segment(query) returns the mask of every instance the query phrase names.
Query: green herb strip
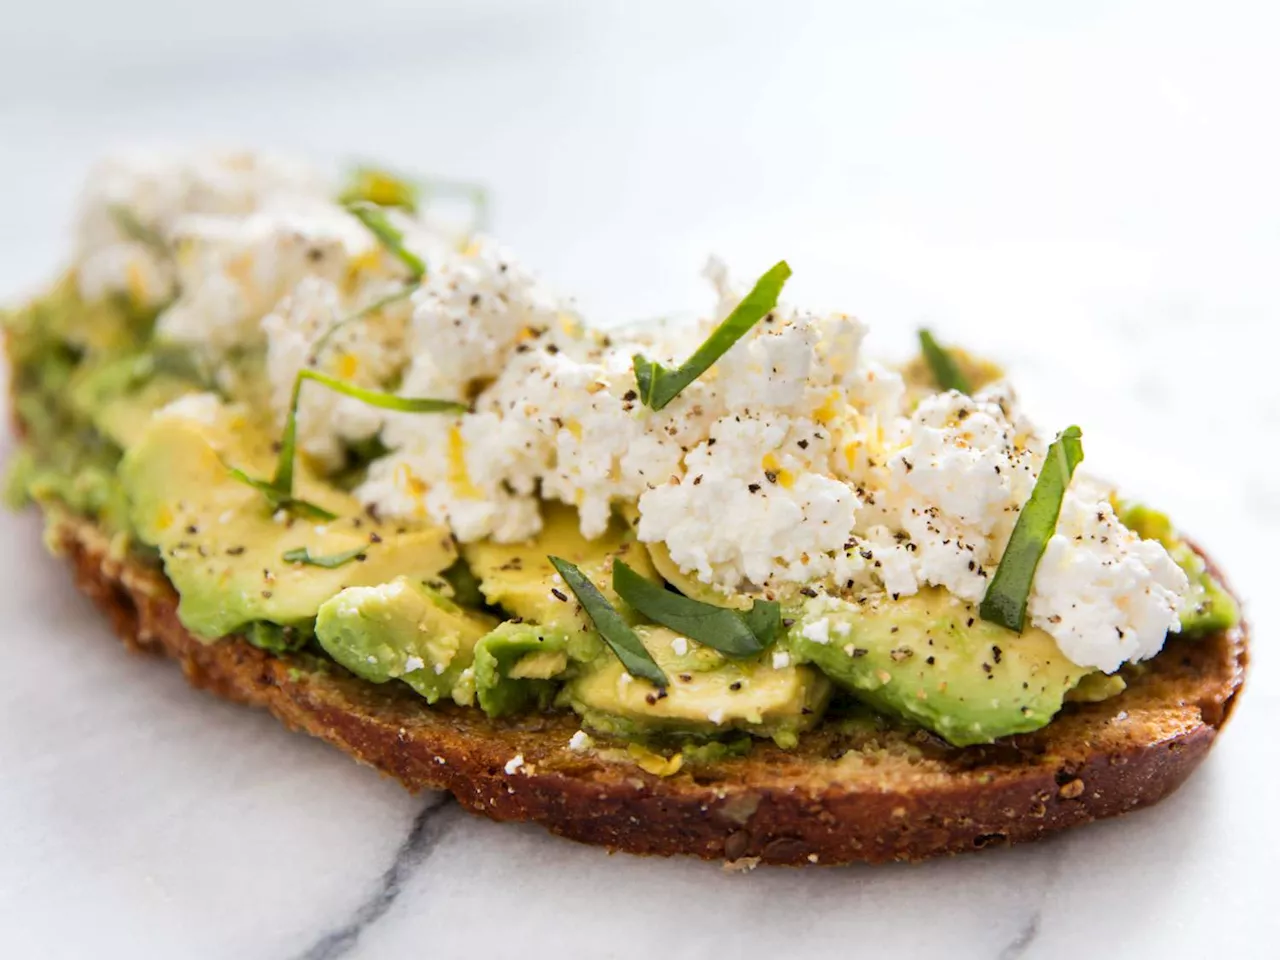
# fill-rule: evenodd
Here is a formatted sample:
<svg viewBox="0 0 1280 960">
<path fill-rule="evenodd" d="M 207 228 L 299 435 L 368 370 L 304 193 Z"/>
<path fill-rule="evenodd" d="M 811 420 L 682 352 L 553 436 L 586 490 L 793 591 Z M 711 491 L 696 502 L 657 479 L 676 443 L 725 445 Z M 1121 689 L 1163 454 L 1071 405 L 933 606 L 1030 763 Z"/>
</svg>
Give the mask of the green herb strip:
<svg viewBox="0 0 1280 960">
<path fill-rule="evenodd" d="M 670 591 L 646 579 L 620 560 L 614 560 L 612 571 L 612 585 L 619 597 L 646 617 L 706 646 L 732 657 L 747 657 L 761 652 L 775 639 L 780 619 L 780 604 L 767 601 L 756 601 L 748 614 L 700 602 Z"/>
<path fill-rule="evenodd" d="M 332 555 L 320 556 L 313 556 L 305 546 L 286 551 L 281 558 L 287 562 L 307 565 L 330 569 L 339 567 L 353 560 L 364 557 L 368 548 L 366 545 Z"/>
<path fill-rule="evenodd" d="M 410 297 L 416 288 L 416 284 L 407 284 L 400 289 L 373 302 L 338 321 L 318 339 L 309 354 L 309 362 L 314 364 L 337 332 L 351 323 L 364 319 L 395 303 Z"/>
<path fill-rule="evenodd" d="M 336 516 L 313 503 L 293 497 L 295 475 L 297 416 L 302 386 L 308 379 L 374 407 L 404 412 L 425 413 L 464 413 L 468 408 L 464 403 L 430 398 L 414 398 L 361 388 L 311 369 L 303 368 L 297 375 L 291 396 L 290 406 L 280 444 L 279 456 L 273 479 L 269 482 L 252 478 L 237 468 L 229 467 L 233 477 L 259 490 L 276 509 L 286 509 L 298 515 L 317 519 L 332 520 Z"/>
<path fill-rule="evenodd" d="M 108 207 L 108 212 L 118 228 L 131 240 L 151 248 L 157 252 L 167 256 L 170 252 L 169 244 L 161 234 L 138 219 L 132 210 L 120 204 L 113 204 Z"/>
<path fill-rule="evenodd" d="M 347 204 L 346 209 L 361 222 L 388 251 L 409 269 L 411 282 L 418 282 L 426 274 L 426 266 L 423 260 L 405 247 L 403 233 L 393 225 L 383 209 L 366 201 Z"/>
<path fill-rule="evenodd" d="M 686 362 L 673 370 L 637 354 L 632 359 L 641 401 L 654 410 L 661 410 L 686 387 L 704 373 L 758 322 L 774 309 L 783 286 L 792 273 L 786 261 L 780 261 L 760 278 L 752 289 Z"/>
<path fill-rule="evenodd" d="M 922 353 L 931 370 L 940 391 L 954 390 L 967 395 L 972 394 L 972 388 L 968 380 L 960 369 L 951 353 L 940 345 L 928 329 L 920 329 L 918 333 Z"/>
<path fill-rule="evenodd" d="M 1049 447 L 1044 465 L 1030 497 L 1020 512 L 1009 542 L 980 605 L 980 614 L 983 619 L 1019 632 L 1023 629 L 1027 604 L 1036 568 L 1056 527 L 1065 491 L 1077 466 L 1084 458 L 1079 426 L 1071 426 L 1062 432 Z"/>
<path fill-rule="evenodd" d="M 337 199 L 344 205 L 365 202 L 384 207 L 397 207 L 414 213 L 437 198 L 460 198 L 470 203 L 472 208 L 472 232 L 487 230 L 489 224 L 490 202 L 489 191 L 481 184 L 436 177 L 407 177 L 378 167 L 360 166 L 352 170 L 350 182 Z"/>
<path fill-rule="evenodd" d="M 329 521 L 337 519 L 336 515 L 314 503 L 300 498 L 293 497 L 291 493 L 281 491 L 270 482 L 251 477 L 238 468 L 227 465 L 227 469 L 233 478 L 253 488 L 263 494 L 274 511 L 283 509 L 299 517 L 321 521 Z"/>
<path fill-rule="evenodd" d="M 640 639 L 593 583 L 572 563 L 554 556 L 548 556 L 549 560 L 581 604 L 605 642 L 622 663 L 628 673 L 648 680 L 660 689 L 669 685 L 669 680 L 645 648 Z"/>
</svg>

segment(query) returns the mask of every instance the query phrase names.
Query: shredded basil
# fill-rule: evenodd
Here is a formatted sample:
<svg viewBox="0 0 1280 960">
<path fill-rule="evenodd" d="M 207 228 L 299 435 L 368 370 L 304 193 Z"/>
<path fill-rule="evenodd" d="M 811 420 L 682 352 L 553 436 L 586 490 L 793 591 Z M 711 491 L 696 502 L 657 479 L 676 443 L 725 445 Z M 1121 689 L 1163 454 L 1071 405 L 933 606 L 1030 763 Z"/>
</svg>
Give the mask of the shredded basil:
<svg viewBox="0 0 1280 960">
<path fill-rule="evenodd" d="M 1020 512 L 1008 544 L 980 605 L 979 612 L 983 619 L 1019 632 L 1023 629 L 1027 604 L 1036 568 L 1056 527 L 1065 492 L 1075 469 L 1084 457 L 1079 426 L 1072 426 L 1061 432 L 1048 449 L 1044 465 L 1037 479 L 1030 497 Z"/>
<path fill-rule="evenodd" d="M 760 278 L 752 289 L 684 364 L 673 370 L 638 354 L 632 359 L 640 397 L 646 405 L 655 410 L 661 410 L 684 389 L 706 371 L 757 323 L 774 309 L 783 286 L 792 273 L 786 261 L 780 261 Z"/>
<path fill-rule="evenodd" d="M 305 368 L 297 374 L 291 396 L 290 406 L 281 440 L 275 475 L 268 481 L 252 478 L 239 469 L 231 467 L 232 476 L 262 492 L 274 508 L 288 510 L 298 515 L 321 519 L 334 519 L 335 515 L 312 503 L 293 497 L 295 473 L 297 416 L 302 385 L 309 380 L 375 407 L 405 412 L 427 413 L 431 412 L 462 413 L 467 411 L 466 404 L 431 398 L 412 398 L 358 387 L 314 370 Z"/>
<path fill-rule="evenodd" d="M 972 394 L 972 387 L 951 353 L 940 345 L 929 330 L 922 329 L 918 331 L 922 353 L 932 372 L 936 383 L 941 391 L 955 390 L 966 395 Z"/>
<path fill-rule="evenodd" d="M 422 259 L 407 248 L 404 242 L 404 234 L 392 224 L 384 209 L 366 200 L 346 204 L 346 209 L 361 222 L 388 251 L 409 269 L 411 282 L 416 283 L 426 274 L 426 265 Z"/>
<path fill-rule="evenodd" d="M 780 605 L 769 601 L 756 601 L 748 614 L 700 602 L 668 590 L 644 578 L 623 562 L 615 559 L 612 570 L 612 584 L 619 597 L 646 617 L 728 656 L 747 657 L 761 652 L 775 639 L 780 622 Z"/>
<path fill-rule="evenodd" d="M 554 556 L 548 556 L 549 560 L 582 605 L 604 641 L 620 660 L 628 673 L 648 680 L 659 688 L 668 686 L 669 680 L 645 648 L 637 635 L 592 582 L 574 564 Z"/>
</svg>

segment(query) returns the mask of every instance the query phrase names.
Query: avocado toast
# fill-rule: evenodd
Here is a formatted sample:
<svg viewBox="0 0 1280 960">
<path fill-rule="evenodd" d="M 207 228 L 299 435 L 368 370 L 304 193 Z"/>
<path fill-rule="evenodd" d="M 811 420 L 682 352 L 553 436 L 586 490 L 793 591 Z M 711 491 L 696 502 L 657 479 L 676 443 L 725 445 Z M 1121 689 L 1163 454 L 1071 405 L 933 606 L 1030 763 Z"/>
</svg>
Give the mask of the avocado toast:
<svg viewBox="0 0 1280 960">
<path fill-rule="evenodd" d="M 1154 802 L 1176 787 L 1207 751 L 1239 691 L 1246 657 L 1244 624 L 1218 572 L 1162 517 L 1076 472 L 1084 442 L 1074 427 L 1049 440 L 1027 420 L 997 368 L 921 335 L 921 356 L 898 368 L 865 357 L 858 320 L 793 310 L 778 299 L 791 270 L 782 262 L 745 290 L 712 265 L 719 301 L 707 322 L 688 328 L 597 332 L 492 242 L 437 216 L 439 188 L 364 168 L 342 187 L 274 157 L 206 156 L 113 161 L 94 174 L 84 200 L 74 269 L 7 321 L 15 415 L 24 442 L 11 467 L 11 493 L 44 509 L 50 548 L 72 561 L 78 585 L 104 609 L 127 644 L 175 656 L 193 684 L 259 706 L 417 788 L 441 788 L 494 819 L 533 820 L 571 838 L 636 852 L 796 864 L 919 858 L 1021 839 Z"/>
</svg>

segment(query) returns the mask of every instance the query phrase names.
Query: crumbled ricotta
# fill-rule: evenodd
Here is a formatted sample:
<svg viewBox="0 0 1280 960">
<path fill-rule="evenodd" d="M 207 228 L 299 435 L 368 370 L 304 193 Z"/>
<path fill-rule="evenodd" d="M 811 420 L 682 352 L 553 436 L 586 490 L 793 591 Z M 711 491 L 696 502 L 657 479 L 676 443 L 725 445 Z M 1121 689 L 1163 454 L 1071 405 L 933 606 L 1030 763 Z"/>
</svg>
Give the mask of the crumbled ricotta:
<svg viewBox="0 0 1280 960">
<path fill-rule="evenodd" d="M 1056 533 L 1050 540 L 1038 566 L 1028 607 L 1030 622 L 1052 635 L 1065 655 L 1075 663 L 1113 673 L 1123 662 L 1147 659 L 1160 651 L 1167 631 L 1179 631 L 1179 610 L 1188 586 L 1187 576 L 1157 541 L 1142 539 L 1119 522 L 1107 498 L 1090 494 L 1075 489 L 1064 501 Z"/>
<path fill-rule="evenodd" d="M 702 581 L 735 590 L 744 581 L 760 587 L 825 578 L 834 568 L 834 558 L 852 534 L 859 497 L 849 485 L 821 471 L 829 452 L 829 432 L 811 420 L 778 416 L 767 419 L 737 415 L 716 421 L 708 438 L 685 455 L 685 469 L 666 483 L 645 492 L 639 499 L 639 538 L 644 541 L 663 541 L 680 568 L 694 570 Z"/>
<path fill-rule="evenodd" d="M 176 265 L 179 288 L 178 299 L 159 316 L 157 334 L 161 339 L 205 351 L 214 356 L 262 342 L 261 319 L 306 276 L 315 277 L 336 285 L 344 283 L 361 260 L 374 266 L 381 263 L 378 243 L 363 225 L 338 205 L 317 200 L 303 204 L 270 207 L 243 217 L 189 217 L 175 227 Z"/>
<path fill-rule="evenodd" d="M 517 754 L 506 763 L 504 767 L 505 774 L 513 775 L 521 768 L 525 765 L 525 760 L 521 754 Z"/>
<path fill-rule="evenodd" d="M 583 730 L 577 730 L 571 737 L 568 743 L 569 749 L 575 752 L 585 752 L 594 746 L 594 739 Z"/>
<path fill-rule="evenodd" d="M 186 154 L 161 151 L 138 151 L 110 156 L 93 169 L 81 198 L 77 228 L 77 274 L 81 293 L 89 300 L 109 294 L 126 294 L 142 306 L 157 306 L 171 297 L 176 281 L 170 252 L 166 250 L 183 220 L 192 215 L 244 217 L 268 203 L 287 197 L 325 198 L 331 189 L 325 177 L 298 162 L 268 154 L 223 152 Z M 141 242 L 129 227 L 134 224 L 158 243 Z"/>
<path fill-rule="evenodd" d="M 260 322 L 266 341 L 266 365 L 272 405 L 278 424 L 283 424 L 289 409 L 297 373 L 307 366 L 363 388 L 382 389 L 394 378 L 406 361 L 404 337 L 408 308 L 404 301 L 393 303 L 352 323 L 347 320 L 361 308 L 329 280 L 308 275 Z M 312 382 L 303 386 L 298 412 L 297 431 L 298 446 L 327 470 L 342 465 L 347 443 L 373 438 L 383 426 L 385 411 Z M 386 291 L 376 285 L 365 299 L 372 304 Z"/>
</svg>

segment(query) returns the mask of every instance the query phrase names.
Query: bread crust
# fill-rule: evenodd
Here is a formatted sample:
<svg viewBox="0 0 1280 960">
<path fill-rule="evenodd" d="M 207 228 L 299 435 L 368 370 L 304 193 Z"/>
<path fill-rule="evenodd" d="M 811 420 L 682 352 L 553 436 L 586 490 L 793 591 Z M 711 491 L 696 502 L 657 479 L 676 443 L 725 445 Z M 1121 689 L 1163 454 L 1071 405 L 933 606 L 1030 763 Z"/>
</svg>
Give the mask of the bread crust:
<svg viewBox="0 0 1280 960">
<path fill-rule="evenodd" d="M 163 574 L 136 561 L 114 557 L 107 539 L 90 521 L 51 511 L 49 543 L 71 563 L 77 586 L 100 607 L 128 648 L 162 653 L 178 661 L 190 683 L 222 697 L 268 709 L 286 726 L 321 738 L 415 790 L 446 789 L 466 808 L 499 821 L 532 821 L 563 837 L 638 854 L 689 854 L 703 859 L 800 865 L 923 859 L 998 844 L 1030 841 L 1055 831 L 1150 805 L 1175 790 L 1209 752 L 1241 689 L 1248 657 L 1246 624 L 1195 642 L 1172 639 L 1120 696 L 1102 703 L 1070 705 L 1048 728 L 986 746 L 956 749 L 925 733 L 815 731 L 793 752 L 759 742 L 748 755 L 659 777 L 639 769 L 621 748 L 576 752 L 567 745 L 579 725 L 575 716 L 560 713 L 494 721 L 477 709 L 426 703 L 398 684 L 374 686 L 311 654 L 274 656 L 234 638 L 210 644 L 195 639 L 176 619 L 176 595 Z"/>
</svg>

